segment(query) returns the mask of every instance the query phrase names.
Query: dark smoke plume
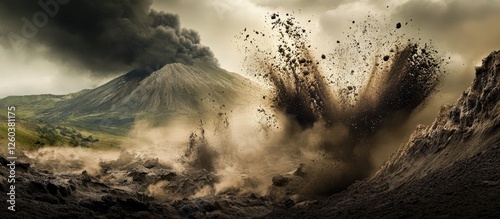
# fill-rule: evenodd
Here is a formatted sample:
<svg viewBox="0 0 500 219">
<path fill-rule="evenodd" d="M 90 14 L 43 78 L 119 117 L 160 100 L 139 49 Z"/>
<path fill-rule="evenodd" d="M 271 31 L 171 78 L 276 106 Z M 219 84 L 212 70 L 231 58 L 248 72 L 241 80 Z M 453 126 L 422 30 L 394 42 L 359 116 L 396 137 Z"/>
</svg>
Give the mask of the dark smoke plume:
<svg viewBox="0 0 500 219">
<path fill-rule="evenodd" d="M 110 1 L 88 0 L 42 0 L 40 1 L 0 1 L 0 17 L 4 34 L 2 45 L 16 47 L 22 45 L 29 51 L 34 51 L 41 47 L 50 59 L 90 70 L 96 74 L 109 74 L 118 71 L 126 71 L 140 67 L 149 66 L 154 66 L 177 62 L 188 63 L 198 60 L 216 62 L 211 50 L 207 47 L 200 44 L 200 36 L 195 30 L 181 28 L 178 15 L 156 11 L 151 9 L 152 0 L 118 0 Z"/>
<path fill-rule="evenodd" d="M 337 84 L 333 87 L 320 66 L 327 56 L 323 54 L 319 60 L 313 56 L 310 44 L 307 40 L 307 31 L 290 15 L 271 14 L 272 29 L 276 31 L 279 41 L 276 51 L 270 50 L 262 50 L 254 43 L 259 36 L 259 31 L 254 31 L 257 35 L 255 39 L 245 32 L 241 36 L 257 50 L 246 49 L 247 52 L 254 51 L 251 55 L 256 63 L 250 70 L 260 72 L 261 79 L 273 87 L 272 102 L 278 113 L 285 114 L 288 121 L 285 130 L 289 139 L 293 139 L 310 129 L 321 132 L 317 145 L 303 145 L 299 147 L 309 147 L 319 155 L 307 165 L 309 172 L 307 182 L 302 189 L 304 193 L 312 195 L 327 195 L 344 189 L 354 181 L 368 176 L 373 170 L 370 158 L 370 150 L 376 147 L 376 137 L 383 131 L 398 129 L 405 124 L 411 113 L 423 106 L 436 89 L 442 76 L 441 65 L 443 60 L 438 58 L 437 51 L 428 45 L 422 46 L 416 43 L 407 43 L 393 42 L 392 56 L 384 55 L 382 60 L 375 59 L 372 70 L 362 76 L 366 79 L 359 85 Z M 340 74 L 340 72 L 325 72 L 341 78 L 350 76 Z M 387 62 L 386 67 L 378 67 L 377 62 Z M 353 50 L 359 47 L 359 43 L 355 42 Z"/>
</svg>

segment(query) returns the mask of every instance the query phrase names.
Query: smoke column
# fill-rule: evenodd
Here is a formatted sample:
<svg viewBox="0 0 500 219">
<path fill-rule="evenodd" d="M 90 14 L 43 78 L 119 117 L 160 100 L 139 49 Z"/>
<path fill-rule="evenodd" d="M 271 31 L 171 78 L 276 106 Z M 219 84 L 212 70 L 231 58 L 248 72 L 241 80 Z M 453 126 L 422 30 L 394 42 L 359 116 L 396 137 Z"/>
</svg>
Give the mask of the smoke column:
<svg viewBox="0 0 500 219">
<path fill-rule="evenodd" d="M 132 69 L 178 62 L 189 64 L 194 61 L 201 60 L 211 62 L 217 62 L 209 48 L 201 44 L 199 34 L 194 30 L 182 28 L 177 15 L 151 9 L 152 0 L 136 1 L 120 0 L 116 1 L 78 0 L 65 1 L 61 0 L 50 0 L 46 1 L 0 1 L 0 16 L 2 23 L 0 30 L 10 33 L 0 39 L 0 45 L 6 48 L 11 48 L 23 44 L 28 55 L 41 50 L 46 57 L 57 62 L 90 70 L 97 76 L 127 72 Z"/>
</svg>

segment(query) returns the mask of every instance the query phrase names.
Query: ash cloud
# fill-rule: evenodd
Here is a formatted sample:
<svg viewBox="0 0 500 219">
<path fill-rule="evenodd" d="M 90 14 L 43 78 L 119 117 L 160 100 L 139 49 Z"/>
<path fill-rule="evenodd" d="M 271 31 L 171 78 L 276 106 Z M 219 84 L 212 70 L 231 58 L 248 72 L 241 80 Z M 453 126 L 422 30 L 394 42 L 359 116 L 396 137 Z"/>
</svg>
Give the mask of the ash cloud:
<svg viewBox="0 0 500 219">
<path fill-rule="evenodd" d="M 49 6 L 43 7 L 36 1 L 1 1 L 0 6 L 0 17 L 2 21 L 4 36 L 1 45 L 7 48 L 23 43 L 27 53 L 42 51 L 44 55 L 57 62 L 80 67 L 90 70 L 96 75 L 107 75 L 140 67 L 153 66 L 177 62 L 188 63 L 198 60 L 217 62 L 209 48 L 201 44 L 199 34 L 193 30 L 182 28 L 177 15 L 151 9 L 152 1 L 104 1 L 92 0 L 88 1 L 80 0 L 62 1 L 50 0 L 41 2 Z M 7 37 L 8 33 L 13 33 L 17 37 Z"/>
</svg>

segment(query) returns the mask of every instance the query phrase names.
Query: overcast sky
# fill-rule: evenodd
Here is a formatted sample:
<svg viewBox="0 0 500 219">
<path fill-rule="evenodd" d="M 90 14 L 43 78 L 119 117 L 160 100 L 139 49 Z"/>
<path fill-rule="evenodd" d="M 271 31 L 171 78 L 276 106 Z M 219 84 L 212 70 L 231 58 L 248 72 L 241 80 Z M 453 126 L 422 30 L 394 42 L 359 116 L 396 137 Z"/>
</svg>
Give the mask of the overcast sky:
<svg viewBox="0 0 500 219">
<path fill-rule="evenodd" d="M 430 38 L 438 48 L 452 58 L 452 63 L 448 66 L 449 74 L 442 88 L 442 103 L 452 101 L 469 85 L 474 75 L 473 68 L 491 51 L 500 49 L 500 0 L 410 0 L 402 1 L 382 0 L 378 1 L 356 0 L 218 0 L 210 1 L 188 0 L 156 0 L 150 6 L 148 1 L 141 3 L 126 17 L 129 21 L 121 19 L 117 20 L 102 15 L 107 15 L 106 10 L 113 10 L 113 5 L 102 4 L 103 12 L 98 13 L 100 5 L 89 7 L 88 16 L 74 19 L 82 23 L 82 27 L 89 28 L 85 22 L 94 20 L 93 16 L 103 16 L 108 26 L 99 26 L 105 28 L 132 31 L 142 31 L 142 18 L 150 16 L 149 9 L 167 12 L 166 14 L 155 14 L 161 22 L 166 22 L 161 28 L 146 26 L 149 38 L 132 34 L 130 37 L 141 42 L 137 51 L 131 55 L 140 57 L 163 52 L 153 50 L 157 44 L 155 37 L 164 37 L 170 43 L 179 43 L 176 49 L 182 47 L 185 52 L 184 57 L 211 57 L 211 51 L 222 67 L 230 71 L 244 74 L 244 55 L 238 51 L 238 40 L 234 37 L 245 28 L 265 30 L 265 15 L 272 12 L 290 12 L 294 11 L 299 20 L 311 20 L 309 26 L 317 46 L 345 37 L 345 32 L 353 20 L 361 20 L 370 15 L 391 25 L 396 22 L 413 22 L 400 30 L 410 35 L 413 34 L 425 39 Z M 127 67 L 143 63 L 141 58 L 130 58 L 129 54 L 120 50 L 121 41 L 116 41 L 115 37 L 123 37 L 123 42 L 131 38 L 126 34 L 111 35 L 113 45 L 80 38 L 88 37 L 91 33 L 81 35 L 75 39 L 66 37 L 79 32 L 71 29 L 67 25 L 79 26 L 80 24 L 60 24 L 58 19 L 59 13 L 49 18 L 47 28 L 40 28 L 39 33 L 27 44 L 29 48 L 15 49 L 7 37 L 9 32 L 21 33 L 23 16 L 31 19 L 40 8 L 33 7 L 29 10 L 16 12 L 5 2 L 0 4 L 0 68 L 0 98 L 10 95 L 40 94 L 44 93 L 63 94 L 95 87 L 127 71 Z M 175 21 L 168 21 L 172 14 L 177 14 L 181 28 L 192 28 L 195 32 L 181 32 Z M 60 10 L 64 12 L 65 8 L 71 8 L 71 4 L 83 4 L 78 0 L 71 0 L 65 5 L 60 5 Z M 116 49 L 120 51 L 107 56 L 107 51 Z M 61 42 L 77 44 L 83 43 L 78 48 Z M 141 52 L 142 47 L 148 47 L 148 53 Z M 331 49 L 328 45 L 320 49 Z M 203 46 L 208 46 L 209 50 L 205 50 Z M 53 39 L 54 33 L 59 38 Z M 197 42 L 198 35 L 202 42 Z M 92 48 L 93 44 L 100 48 Z M 107 38 L 110 33 L 105 31 Z M 83 12 L 77 16 L 84 16 Z"/>
</svg>

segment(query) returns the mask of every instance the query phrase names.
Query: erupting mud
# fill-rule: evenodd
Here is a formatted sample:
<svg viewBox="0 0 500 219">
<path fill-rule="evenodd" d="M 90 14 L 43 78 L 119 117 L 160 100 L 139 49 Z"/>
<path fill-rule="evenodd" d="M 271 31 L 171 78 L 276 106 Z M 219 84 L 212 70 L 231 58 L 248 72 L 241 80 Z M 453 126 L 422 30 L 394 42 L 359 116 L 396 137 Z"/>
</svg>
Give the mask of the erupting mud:
<svg viewBox="0 0 500 219">
<path fill-rule="evenodd" d="M 313 142 L 309 141 L 304 145 L 297 145 L 301 153 L 315 153 L 316 155 L 305 160 L 309 172 L 302 190 L 307 195 L 328 195 L 344 189 L 354 181 L 365 177 L 374 170 L 370 160 L 370 150 L 380 145 L 375 145 L 375 138 L 383 130 L 397 129 L 404 125 L 411 113 L 423 106 L 436 89 L 443 74 L 441 67 L 443 61 L 433 47 L 427 44 L 423 46 L 415 42 L 400 43 L 401 35 L 392 44 L 391 55 L 383 55 L 383 61 L 373 56 L 372 70 L 353 76 L 354 70 L 345 74 L 331 67 L 332 72 L 326 72 L 324 67 L 327 63 L 327 56 L 323 54 L 320 59 L 315 57 L 308 38 L 308 31 L 290 14 L 283 15 L 276 13 L 270 16 L 271 25 L 279 44 L 271 49 L 263 49 L 258 46 L 259 41 L 266 41 L 265 35 L 255 31 L 249 34 L 244 31 L 241 38 L 250 44 L 244 50 L 252 63 L 249 67 L 249 72 L 256 72 L 255 76 L 271 86 L 271 104 L 284 125 L 278 132 L 284 132 L 283 141 L 301 136 L 311 137 L 311 132 L 315 133 Z M 340 81 L 346 78 L 357 79 L 360 83 L 356 85 L 345 83 L 334 83 L 329 80 Z M 359 41 L 355 39 L 352 48 L 345 49 L 359 50 Z M 368 38 L 366 25 L 362 37 Z M 349 55 L 335 52 L 331 56 Z M 367 67 L 371 60 L 364 58 Z M 350 57 L 342 57 L 348 62 Z M 398 24 L 398 29 L 402 26 Z"/>
</svg>

